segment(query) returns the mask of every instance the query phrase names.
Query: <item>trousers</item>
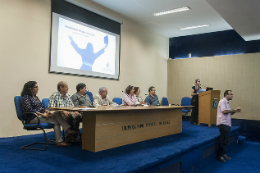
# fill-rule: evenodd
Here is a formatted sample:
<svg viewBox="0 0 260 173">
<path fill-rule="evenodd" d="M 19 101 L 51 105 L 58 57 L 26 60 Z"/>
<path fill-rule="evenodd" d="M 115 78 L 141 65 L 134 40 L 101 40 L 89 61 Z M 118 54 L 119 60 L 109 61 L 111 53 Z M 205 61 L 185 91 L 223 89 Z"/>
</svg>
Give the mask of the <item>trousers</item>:
<svg viewBox="0 0 260 173">
<path fill-rule="evenodd" d="M 40 116 L 39 117 L 40 123 L 49 123 L 54 124 L 54 128 L 55 138 L 57 143 L 63 141 L 61 132 L 61 128 L 60 127 L 61 125 L 65 132 L 69 127 L 70 129 L 70 126 L 63 117 L 60 112 L 53 112 L 52 115 L 53 116 L 48 118 L 48 119 L 44 117 Z M 38 122 L 37 118 L 35 118 L 30 121 L 30 124 L 34 124 L 38 123 Z"/>
<path fill-rule="evenodd" d="M 194 123 L 198 124 L 198 96 L 196 95 L 197 96 L 193 96 L 191 102 L 192 106 L 195 106 L 192 108 L 191 117 L 191 123 L 193 124 Z"/>
<path fill-rule="evenodd" d="M 224 156 L 222 155 L 226 154 L 226 146 L 227 148 L 230 132 L 230 126 L 224 125 L 222 124 L 218 126 L 220 134 L 220 141 L 218 147 L 217 155 L 220 156 Z"/>
</svg>

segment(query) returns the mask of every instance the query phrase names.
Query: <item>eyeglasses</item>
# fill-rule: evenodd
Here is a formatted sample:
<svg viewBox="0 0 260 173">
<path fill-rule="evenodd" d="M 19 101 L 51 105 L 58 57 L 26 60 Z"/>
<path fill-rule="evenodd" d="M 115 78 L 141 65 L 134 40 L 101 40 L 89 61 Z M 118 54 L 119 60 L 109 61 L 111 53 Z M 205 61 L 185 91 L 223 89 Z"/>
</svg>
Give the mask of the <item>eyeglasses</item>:
<svg viewBox="0 0 260 173">
<path fill-rule="evenodd" d="M 227 94 L 230 95 L 234 95 L 232 94 Z"/>
<path fill-rule="evenodd" d="M 37 88 L 38 89 L 40 87 L 36 86 L 32 88 Z"/>
</svg>

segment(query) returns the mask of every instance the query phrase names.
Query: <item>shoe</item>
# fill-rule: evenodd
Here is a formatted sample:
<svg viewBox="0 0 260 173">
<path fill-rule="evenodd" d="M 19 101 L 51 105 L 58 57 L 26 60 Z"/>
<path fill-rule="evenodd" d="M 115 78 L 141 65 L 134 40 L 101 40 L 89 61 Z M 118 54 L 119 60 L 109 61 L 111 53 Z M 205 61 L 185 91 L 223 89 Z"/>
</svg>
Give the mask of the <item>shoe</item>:
<svg viewBox="0 0 260 173">
<path fill-rule="evenodd" d="M 227 156 L 225 153 L 222 157 L 226 160 L 231 160 L 232 158 Z"/>
<path fill-rule="evenodd" d="M 71 141 L 73 143 L 79 143 L 79 140 L 76 138 L 72 138 Z"/>
<path fill-rule="evenodd" d="M 80 141 L 78 140 L 74 137 L 70 136 L 71 137 L 66 137 L 66 142 L 73 143 L 78 143 Z"/>
<path fill-rule="evenodd" d="M 226 162 L 223 156 L 219 156 L 221 157 L 217 157 L 217 160 L 222 162 Z"/>
<path fill-rule="evenodd" d="M 66 133 L 66 136 L 75 136 L 79 133 L 76 131 L 72 131 L 74 130 L 67 129 L 65 133 Z"/>
<path fill-rule="evenodd" d="M 60 147 L 67 147 L 71 145 L 65 142 L 59 142 L 55 144 L 57 145 L 55 146 Z"/>
</svg>

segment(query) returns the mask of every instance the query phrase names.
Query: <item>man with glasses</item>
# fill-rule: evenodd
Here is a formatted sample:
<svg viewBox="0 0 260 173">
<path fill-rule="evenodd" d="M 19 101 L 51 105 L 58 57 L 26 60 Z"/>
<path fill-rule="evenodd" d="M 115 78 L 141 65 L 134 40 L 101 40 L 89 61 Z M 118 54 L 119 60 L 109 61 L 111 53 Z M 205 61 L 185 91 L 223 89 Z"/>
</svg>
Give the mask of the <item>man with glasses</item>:
<svg viewBox="0 0 260 173">
<path fill-rule="evenodd" d="M 49 107 L 73 107 L 74 105 L 72 101 L 68 92 L 69 87 L 67 83 L 63 81 L 60 81 L 57 85 L 57 89 L 58 91 L 52 94 L 49 99 Z M 62 115 L 71 127 L 71 130 L 75 129 L 74 126 L 74 122 L 73 124 L 74 119 L 76 119 L 82 115 L 77 111 L 61 111 L 61 113 Z M 66 138 L 66 141 L 71 142 L 77 142 L 76 137 L 77 136 L 71 136 L 68 138 Z"/>
<path fill-rule="evenodd" d="M 242 110 L 238 107 L 235 109 L 231 109 L 229 105 L 229 101 L 232 100 L 233 96 L 232 91 L 230 90 L 226 90 L 224 93 L 224 98 L 220 100 L 218 105 L 217 112 L 217 125 L 219 129 L 220 133 L 220 140 L 218 149 L 217 154 L 217 160 L 218 160 L 222 162 L 226 162 L 226 160 L 231 160 L 231 158 L 226 155 L 226 149 L 228 142 L 230 132 L 231 122 L 231 115 L 241 111 Z"/>
<path fill-rule="evenodd" d="M 154 93 L 156 93 L 155 87 L 151 86 L 148 90 L 149 94 L 144 101 L 145 102 L 149 105 L 153 105 L 157 106 L 161 105 L 158 99 L 158 96 Z"/>
</svg>

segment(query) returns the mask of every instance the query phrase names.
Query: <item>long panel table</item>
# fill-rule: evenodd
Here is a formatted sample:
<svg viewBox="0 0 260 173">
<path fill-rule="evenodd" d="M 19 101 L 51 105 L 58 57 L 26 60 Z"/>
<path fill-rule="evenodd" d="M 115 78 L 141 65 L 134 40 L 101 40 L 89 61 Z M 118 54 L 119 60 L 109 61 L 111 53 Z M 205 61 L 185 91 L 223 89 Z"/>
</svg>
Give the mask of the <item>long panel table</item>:
<svg viewBox="0 0 260 173">
<path fill-rule="evenodd" d="M 115 106 L 111 107 L 107 106 L 101 106 L 94 109 L 87 109 L 84 107 L 62 108 L 50 108 L 50 110 L 58 110 L 83 111 L 82 130 L 82 148 L 94 152 L 96 152 L 129 144 L 151 139 L 182 132 L 182 110 L 183 106 Z"/>
</svg>

